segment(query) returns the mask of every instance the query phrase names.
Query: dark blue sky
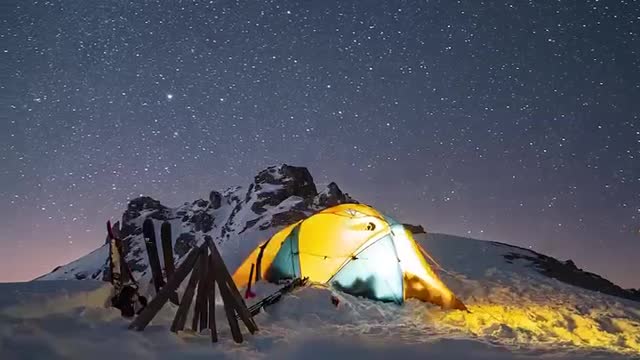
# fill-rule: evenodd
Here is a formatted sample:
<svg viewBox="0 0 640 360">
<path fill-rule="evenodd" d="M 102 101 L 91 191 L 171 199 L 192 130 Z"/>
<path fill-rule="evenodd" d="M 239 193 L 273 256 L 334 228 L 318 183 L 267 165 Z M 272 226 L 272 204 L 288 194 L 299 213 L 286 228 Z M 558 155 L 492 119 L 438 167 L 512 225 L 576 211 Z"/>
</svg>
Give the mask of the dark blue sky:
<svg viewBox="0 0 640 360">
<path fill-rule="evenodd" d="M 304 1 L 238 2 L 219 1 L 18 1 L 3 5 L 1 40 L 0 225 L 0 280 L 27 279 L 92 250 L 104 241 L 104 221 L 119 217 L 129 199 L 140 194 L 151 195 L 172 206 L 206 196 L 211 189 L 247 184 L 258 170 L 282 162 L 309 167 L 318 184 L 335 180 L 345 191 L 405 221 L 424 224 L 430 230 L 506 242 L 538 250 L 603 275 L 627 287 L 640 287 L 640 211 L 640 4 L 632 1 Z"/>
</svg>

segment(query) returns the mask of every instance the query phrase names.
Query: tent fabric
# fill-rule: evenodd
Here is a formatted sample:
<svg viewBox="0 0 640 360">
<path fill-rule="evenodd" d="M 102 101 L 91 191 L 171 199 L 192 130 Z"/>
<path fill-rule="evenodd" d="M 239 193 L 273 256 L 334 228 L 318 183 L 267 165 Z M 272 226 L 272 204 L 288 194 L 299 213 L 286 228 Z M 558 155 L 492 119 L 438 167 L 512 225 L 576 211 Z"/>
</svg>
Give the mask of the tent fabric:
<svg viewBox="0 0 640 360">
<path fill-rule="evenodd" d="M 387 235 L 375 242 L 351 259 L 346 262 L 344 267 L 337 272 L 330 280 L 331 285 L 344 292 L 359 296 L 391 302 L 402 303 L 403 297 L 403 274 L 401 270 L 396 256 L 389 256 L 390 253 L 395 253 L 393 242 L 390 236 Z"/>
<path fill-rule="evenodd" d="M 271 281 L 275 281 L 290 280 L 300 276 L 299 251 L 298 246 L 300 225 L 298 225 L 293 228 L 289 234 L 281 244 L 279 249 L 270 266 L 267 270 L 265 277 Z"/>
<path fill-rule="evenodd" d="M 277 282 L 298 277 L 308 277 L 310 281 L 329 285 L 340 291 L 362 297 L 401 304 L 410 297 L 437 304 L 444 308 L 467 309 L 445 285 L 431 268 L 411 234 L 400 223 L 368 206 L 360 204 L 342 204 L 321 211 L 305 219 L 284 228 L 254 250 L 245 260 L 233 275 L 234 282 L 240 287 L 247 286 L 252 265 L 256 266 L 253 282 L 263 279 L 272 282 Z"/>
</svg>

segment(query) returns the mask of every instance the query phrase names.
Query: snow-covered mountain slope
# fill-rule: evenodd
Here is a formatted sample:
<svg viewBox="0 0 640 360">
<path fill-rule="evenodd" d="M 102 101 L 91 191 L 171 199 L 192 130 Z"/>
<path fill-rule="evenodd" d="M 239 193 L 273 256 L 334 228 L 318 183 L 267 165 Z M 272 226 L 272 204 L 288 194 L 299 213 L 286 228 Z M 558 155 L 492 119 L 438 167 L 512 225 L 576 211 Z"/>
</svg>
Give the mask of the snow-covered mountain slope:
<svg viewBox="0 0 640 360">
<path fill-rule="evenodd" d="M 438 270 L 444 281 L 465 301 L 471 312 L 443 311 L 438 307 L 410 299 L 402 306 L 357 298 L 316 285 L 298 289 L 255 317 L 260 331 L 251 337 L 244 328 L 247 341 L 240 345 L 234 344 L 224 318 L 222 304 L 216 304 L 220 344 L 211 344 L 208 336 L 185 331 L 176 336 L 168 330 L 176 310 L 175 306 L 168 304 L 143 333 L 126 330 L 128 321 L 121 318 L 117 310 L 105 307 L 111 290 L 108 283 L 93 280 L 81 281 L 72 280 L 0 285 L 0 353 L 3 359 L 29 359 L 36 358 L 61 359 L 76 358 L 111 359 L 118 357 L 150 359 L 195 358 L 232 359 L 290 359 L 361 358 L 384 359 L 396 357 L 406 359 L 625 359 L 640 358 L 640 303 L 573 286 L 542 274 L 536 264 L 525 258 L 511 259 L 513 252 L 530 257 L 534 252 L 497 243 L 435 234 L 415 236 L 445 270 Z M 259 298 L 275 290 L 275 285 L 258 283 L 255 288 Z M 332 295 L 340 297 L 337 308 L 330 301 Z"/>
</svg>

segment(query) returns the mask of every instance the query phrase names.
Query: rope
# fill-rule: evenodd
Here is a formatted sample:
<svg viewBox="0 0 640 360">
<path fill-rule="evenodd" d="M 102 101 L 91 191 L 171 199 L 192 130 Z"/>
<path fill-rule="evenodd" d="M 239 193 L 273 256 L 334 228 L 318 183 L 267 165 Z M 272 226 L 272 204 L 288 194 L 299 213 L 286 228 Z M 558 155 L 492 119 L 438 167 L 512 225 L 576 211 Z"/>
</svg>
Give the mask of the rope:
<svg viewBox="0 0 640 360">
<path fill-rule="evenodd" d="M 439 270 L 446 274 L 451 276 L 455 276 L 456 275 L 448 271 L 443 267 L 427 252 L 424 249 L 420 244 L 416 242 L 416 244 L 423 255 L 433 262 L 433 266 L 434 264 L 438 269 Z"/>
<path fill-rule="evenodd" d="M 318 257 L 321 257 L 327 259 L 344 259 L 353 257 L 351 256 L 353 255 L 349 255 L 341 256 L 343 255 L 336 256 L 332 256 L 320 254 L 311 253 L 309 252 L 304 252 L 300 251 L 297 253 L 301 254 Z"/>
<path fill-rule="evenodd" d="M 348 218 L 350 219 L 359 218 L 374 218 L 379 220 L 385 223 L 390 227 L 389 221 L 382 216 L 367 214 L 360 212 L 356 212 L 362 216 L 360 216 L 348 214 L 343 214 L 339 212 L 320 212 L 315 214 L 312 216 L 323 215 L 331 215 Z"/>
</svg>

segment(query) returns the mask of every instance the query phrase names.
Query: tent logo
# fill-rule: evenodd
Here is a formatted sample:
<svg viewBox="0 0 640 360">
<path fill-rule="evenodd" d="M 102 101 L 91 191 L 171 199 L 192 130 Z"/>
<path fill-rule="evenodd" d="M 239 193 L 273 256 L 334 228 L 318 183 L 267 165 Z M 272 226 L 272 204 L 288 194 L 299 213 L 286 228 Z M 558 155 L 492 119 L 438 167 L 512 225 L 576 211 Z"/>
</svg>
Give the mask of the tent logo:
<svg viewBox="0 0 640 360">
<path fill-rule="evenodd" d="M 352 217 L 355 217 L 359 215 L 360 213 L 354 209 L 347 209 L 344 211 Z"/>
</svg>

